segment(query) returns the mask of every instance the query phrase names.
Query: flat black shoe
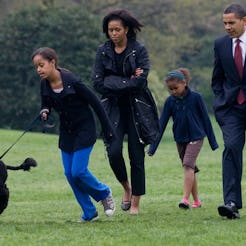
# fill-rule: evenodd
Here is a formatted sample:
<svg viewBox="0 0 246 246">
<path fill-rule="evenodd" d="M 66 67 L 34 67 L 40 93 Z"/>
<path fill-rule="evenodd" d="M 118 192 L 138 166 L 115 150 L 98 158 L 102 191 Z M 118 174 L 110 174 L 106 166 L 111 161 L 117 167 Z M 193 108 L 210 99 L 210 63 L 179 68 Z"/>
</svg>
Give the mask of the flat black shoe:
<svg viewBox="0 0 246 246">
<path fill-rule="evenodd" d="M 131 201 L 127 201 L 123 202 L 122 200 L 121 205 L 121 209 L 124 211 L 126 211 L 130 209 L 131 205 Z"/>
<path fill-rule="evenodd" d="M 229 219 L 239 219 L 240 217 L 240 215 L 236 206 L 234 203 L 231 202 L 225 205 L 222 205 L 218 207 L 218 211 L 219 215 L 223 217 L 227 217 Z"/>
</svg>

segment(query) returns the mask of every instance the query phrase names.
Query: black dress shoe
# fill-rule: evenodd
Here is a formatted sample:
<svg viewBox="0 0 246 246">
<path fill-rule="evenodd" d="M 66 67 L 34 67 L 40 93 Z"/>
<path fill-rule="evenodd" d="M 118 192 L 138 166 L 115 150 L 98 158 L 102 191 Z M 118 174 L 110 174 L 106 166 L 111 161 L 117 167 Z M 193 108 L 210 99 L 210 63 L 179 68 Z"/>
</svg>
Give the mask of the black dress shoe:
<svg viewBox="0 0 246 246">
<path fill-rule="evenodd" d="M 240 217 L 240 215 L 236 206 L 235 203 L 231 202 L 227 203 L 229 204 L 219 206 L 218 209 L 219 215 L 223 217 L 227 217 L 229 219 L 239 219 Z"/>
</svg>

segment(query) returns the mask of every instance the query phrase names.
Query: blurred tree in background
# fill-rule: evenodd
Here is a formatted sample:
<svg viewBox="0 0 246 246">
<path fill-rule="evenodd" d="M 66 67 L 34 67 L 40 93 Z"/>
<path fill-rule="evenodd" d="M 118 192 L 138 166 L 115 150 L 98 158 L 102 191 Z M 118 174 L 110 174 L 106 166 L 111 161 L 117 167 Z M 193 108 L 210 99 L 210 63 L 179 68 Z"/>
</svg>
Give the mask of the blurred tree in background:
<svg viewBox="0 0 246 246">
<path fill-rule="evenodd" d="M 151 64 L 151 69 L 149 77 L 149 86 L 153 93 L 160 111 L 164 101 L 169 94 L 165 86 L 164 78 L 168 71 L 180 67 L 186 67 L 191 70 L 192 79 L 190 83 L 191 88 L 200 91 L 211 113 L 213 97 L 210 86 L 213 63 L 213 42 L 216 37 L 224 34 L 222 18 L 222 11 L 229 2 L 225 0 L 216 1 L 212 0 L 124 0 L 41 0 L 1 0 L 0 5 L 0 63 L 1 67 L 0 80 L 0 108 L 1 112 L 0 127 L 5 128 L 24 128 L 39 111 L 39 79 L 36 74 L 30 57 L 33 51 L 40 46 L 50 46 L 57 51 L 60 65 L 69 69 L 80 76 L 86 83 L 91 84 L 90 76 L 97 46 L 106 39 L 102 34 L 101 25 L 103 16 L 112 9 L 125 8 L 138 18 L 144 25 L 142 31 L 138 36 L 139 41 L 145 45 L 149 53 Z"/>
<path fill-rule="evenodd" d="M 102 39 L 101 30 L 99 30 L 97 17 L 79 8 L 71 8 L 67 9 L 63 8 L 48 7 L 31 7 L 22 10 L 5 18 L 2 24 L 0 34 L 0 45 L 1 49 L 0 56 L 0 63 L 1 69 L 0 80 L 1 86 L 0 95 L 1 99 L 0 104 L 1 113 L 0 122 L 0 126 L 6 128 L 24 128 L 39 112 L 40 107 L 39 88 L 39 79 L 37 75 L 31 59 L 31 55 L 34 50 L 42 46 L 47 46 L 55 49 L 58 55 L 59 66 L 65 67 L 81 77 L 86 84 L 90 83 L 91 67 L 93 63 L 97 46 L 100 39 Z"/>
</svg>

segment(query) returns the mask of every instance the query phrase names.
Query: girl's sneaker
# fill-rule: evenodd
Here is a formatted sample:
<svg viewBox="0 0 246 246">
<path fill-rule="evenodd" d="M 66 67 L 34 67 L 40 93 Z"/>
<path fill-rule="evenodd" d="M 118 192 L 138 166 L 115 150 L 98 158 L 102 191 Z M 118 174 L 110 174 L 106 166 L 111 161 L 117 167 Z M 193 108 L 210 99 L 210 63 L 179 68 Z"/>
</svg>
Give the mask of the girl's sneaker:
<svg viewBox="0 0 246 246">
<path fill-rule="evenodd" d="M 194 201 L 192 205 L 192 208 L 200 208 L 201 206 L 202 205 L 200 200 L 196 201 Z"/>
<path fill-rule="evenodd" d="M 78 222 L 84 222 L 82 223 L 87 222 L 91 222 L 95 221 L 99 219 L 98 212 L 96 211 L 92 218 L 88 219 L 85 219 L 81 218 Z"/>
<path fill-rule="evenodd" d="M 185 209 L 189 209 L 190 208 L 189 203 L 189 201 L 188 200 L 184 198 L 184 200 L 183 198 L 179 204 L 179 208 Z"/>
<path fill-rule="evenodd" d="M 115 210 L 115 205 L 111 191 L 110 190 L 110 194 L 103 200 L 101 200 L 101 202 L 104 208 L 104 212 L 106 216 L 112 216 L 114 214 Z"/>
</svg>

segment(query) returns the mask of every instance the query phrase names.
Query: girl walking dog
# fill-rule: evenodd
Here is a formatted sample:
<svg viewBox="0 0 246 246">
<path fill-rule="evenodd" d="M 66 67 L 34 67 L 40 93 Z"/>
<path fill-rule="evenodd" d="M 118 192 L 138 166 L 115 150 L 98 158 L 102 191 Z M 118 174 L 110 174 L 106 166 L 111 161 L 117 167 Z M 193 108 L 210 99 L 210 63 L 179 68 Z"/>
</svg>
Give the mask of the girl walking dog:
<svg viewBox="0 0 246 246">
<path fill-rule="evenodd" d="M 98 219 L 98 213 L 94 205 L 91 200 L 91 196 L 97 202 L 101 201 L 106 215 L 111 217 L 116 209 L 110 188 L 105 184 L 100 182 L 89 170 L 88 166 L 90 154 L 96 141 L 96 128 L 91 106 L 97 115 L 102 126 L 104 136 L 109 143 L 113 137 L 113 130 L 106 114 L 97 96 L 76 76 L 65 69 L 59 68 L 57 62 L 57 55 L 53 49 L 47 47 L 43 47 L 36 50 L 32 55 L 32 59 L 38 74 L 41 78 L 41 115 L 44 121 L 45 121 L 50 113 L 52 108 L 59 114 L 60 123 L 59 146 L 61 152 L 65 175 L 82 210 L 81 222 L 92 221 Z"/>
</svg>

